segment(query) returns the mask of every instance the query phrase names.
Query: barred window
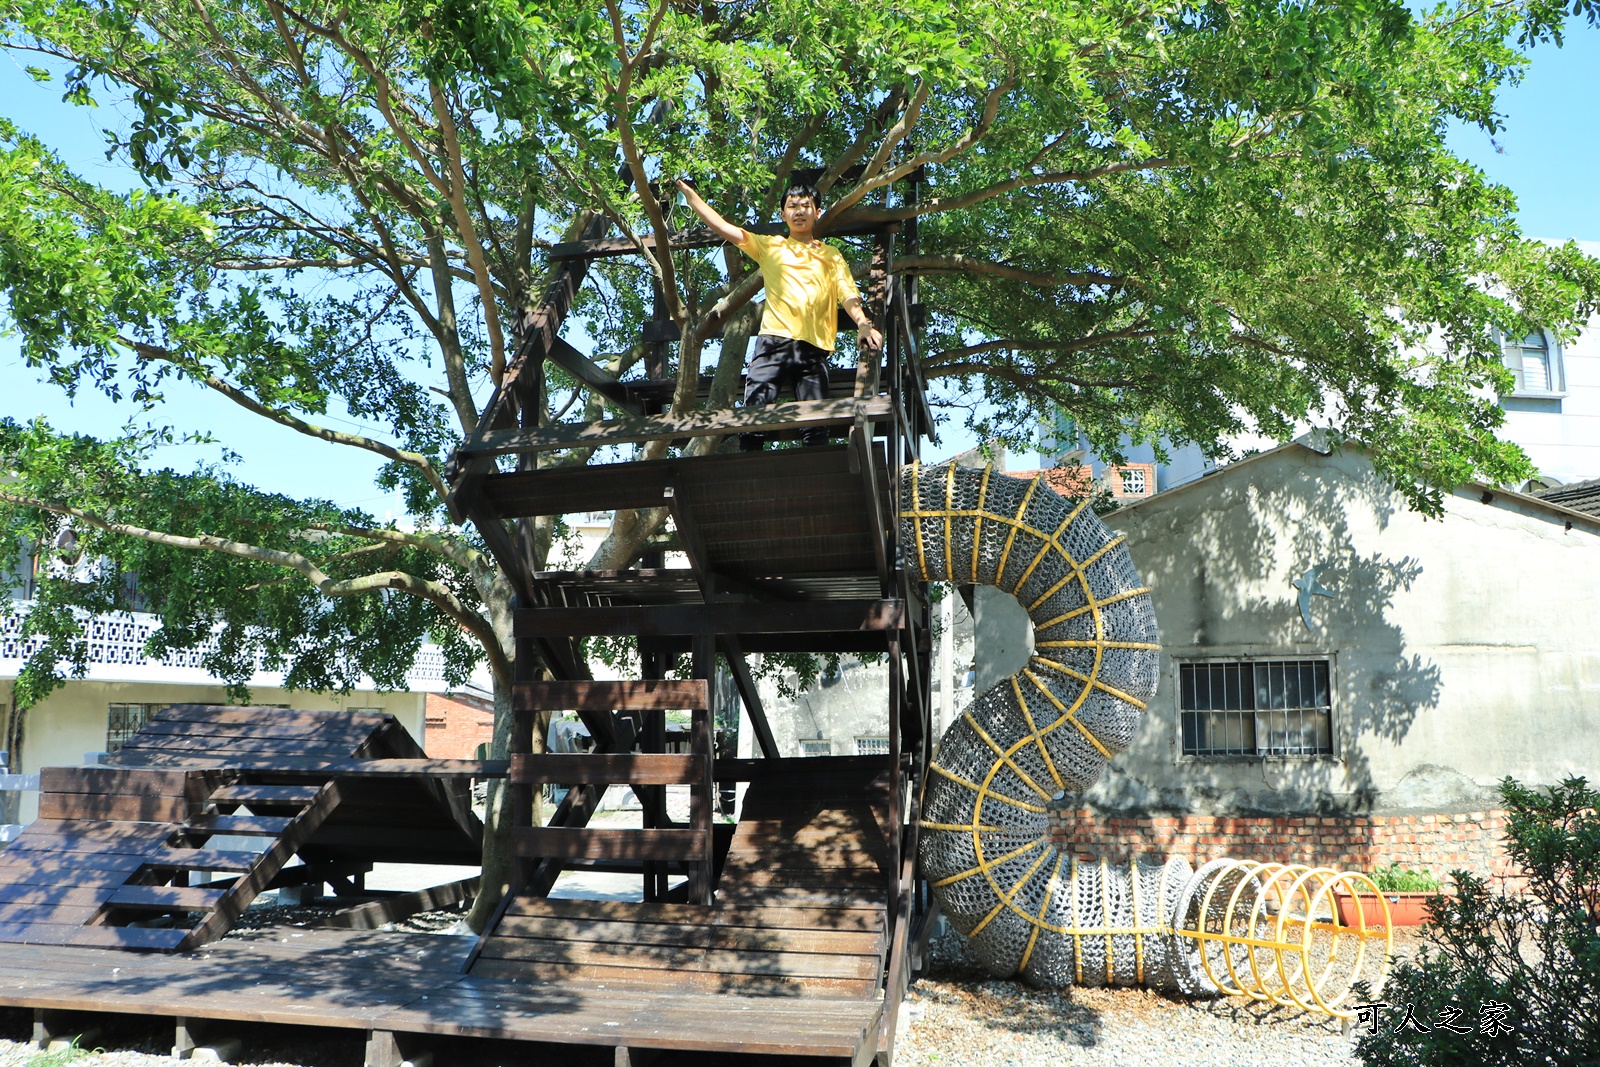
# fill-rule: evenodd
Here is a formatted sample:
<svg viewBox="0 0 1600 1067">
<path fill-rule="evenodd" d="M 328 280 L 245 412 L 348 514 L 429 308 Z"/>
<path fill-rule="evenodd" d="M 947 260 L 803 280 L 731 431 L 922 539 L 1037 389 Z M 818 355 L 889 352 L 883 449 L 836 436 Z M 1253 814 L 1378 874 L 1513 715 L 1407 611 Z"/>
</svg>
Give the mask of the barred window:
<svg viewBox="0 0 1600 1067">
<path fill-rule="evenodd" d="M 889 739 L 885 737 L 868 736 L 870 737 L 856 737 L 855 742 L 855 754 L 860 755 L 885 756 L 889 755 Z"/>
<path fill-rule="evenodd" d="M 1122 468 L 1119 472 L 1122 495 L 1139 496 L 1145 495 L 1147 490 L 1146 471 L 1141 468 Z"/>
<path fill-rule="evenodd" d="M 805 757 L 828 756 L 832 753 L 831 741 L 826 739 L 800 740 L 801 755 Z"/>
<path fill-rule="evenodd" d="M 108 708 L 107 731 L 105 753 L 113 753 L 120 749 L 130 736 L 149 721 L 152 714 L 163 705 L 143 703 L 109 703 Z"/>
<path fill-rule="evenodd" d="M 1183 755 L 1199 757 L 1275 756 L 1311 756 L 1332 754 L 1330 662 L 1323 659 L 1187 663 L 1179 665 L 1180 713 Z"/>
</svg>

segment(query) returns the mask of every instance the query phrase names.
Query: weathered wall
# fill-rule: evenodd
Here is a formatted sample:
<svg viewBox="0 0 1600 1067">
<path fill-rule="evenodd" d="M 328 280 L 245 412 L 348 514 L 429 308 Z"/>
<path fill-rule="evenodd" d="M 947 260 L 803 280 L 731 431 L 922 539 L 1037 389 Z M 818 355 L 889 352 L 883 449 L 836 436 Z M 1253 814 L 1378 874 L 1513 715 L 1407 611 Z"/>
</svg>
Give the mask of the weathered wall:
<svg viewBox="0 0 1600 1067">
<path fill-rule="evenodd" d="M 1600 769 L 1600 582 L 1600 528 L 1500 494 L 1486 505 L 1478 488 L 1447 497 L 1443 519 L 1430 520 L 1408 509 L 1353 448 L 1326 456 L 1292 445 L 1108 516 L 1108 524 L 1126 534 L 1134 561 L 1151 586 L 1162 635 L 1162 686 L 1135 741 L 1084 800 L 1103 812 L 1174 812 L 1198 814 L 1468 813 L 1497 807 L 1494 786 L 1505 774 L 1533 784 Z M 1180 757 L 1176 663 L 1184 659 L 1325 656 L 1333 658 L 1334 756 L 1317 758 L 1235 758 L 1202 761 Z M 1293 580 L 1314 564 L 1333 598 L 1313 598 L 1311 630 L 1302 623 Z"/>
</svg>

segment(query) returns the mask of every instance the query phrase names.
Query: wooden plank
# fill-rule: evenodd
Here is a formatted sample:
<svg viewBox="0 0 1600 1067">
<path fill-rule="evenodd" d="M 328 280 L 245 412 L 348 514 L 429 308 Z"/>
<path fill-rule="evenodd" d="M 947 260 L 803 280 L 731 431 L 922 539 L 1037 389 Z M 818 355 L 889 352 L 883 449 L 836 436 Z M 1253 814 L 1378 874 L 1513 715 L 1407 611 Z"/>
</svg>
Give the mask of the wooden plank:
<svg viewBox="0 0 1600 1067">
<path fill-rule="evenodd" d="M 190 818 L 185 825 L 185 831 L 201 834 L 224 834 L 232 836 L 250 836 L 277 837 L 292 823 L 288 817 L 253 816 L 202 814 Z"/>
<path fill-rule="evenodd" d="M 621 966 L 679 974 L 694 972 L 708 972 L 731 976 L 755 976 L 876 980 L 883 966 L 879 954 L 841 954 L 821 952 L 745 951 L 617 942 L 606 943 L 496 937 L 486 946 L 479 962 L 490 959 L 550 962 L 581 965 Z"/>
<path fill-rule="evenodd" d="M 0 885 L 0 912 L 7 905 L 97 905 L 104 900 L 106 893 L 104 888 L 56 885 L 40 886 L 6 882 Z"/>
<path fill-rule="evenodd" d="M 40 769 L 40 792 L 69 794 L 121 794 L 145 796 L 185 797 L 189 772 L 181 771 L 132 769 L 101 766 L 86 767 L 48 767 Z"/>
<path fill-rule="evenodd" d="M 179 719 L 152 719 L 139 728 L 135 736 L 202 736 L 213 739 L 240 738 L 282 738 L 323 741 L 348 741 L 352 752 L 374 732 L 374 725 L 369 721 L 345 721 L 329 719 L 311 724 L 300 722 L 280 722 L 263 717 L 252 720 L 240 722 L 197 722 Z"/>
<path fill-rule="evenodd" d="M 276 786 L 255 785 L 233 785 L 220 788 L 211 795 L 215 803 L 264 804 L 279 806 L 292 804 L 305 805 L 316 799 L 320 792 L 320 787 L 308 785 Z"/>
<path fill-rule="evenodd" d="M 312 711 L 244 706 L 190 704 L 173 704 L 159 710 L 152 715 L 152 721 L 181 721 L 201 723 L 247 723 L 266 722 L 313 727 L 329 723 L 369 723 L 373 731 L 393 717 L 374 713 L 360 713 L 340 711 Z"/>
<path fill-rule="evenodd" d="M 533 964 L 529 961 L 480 958 L 473 971 L 473 977 L 495 977 L 516 980 L 534 980 L 556 984 L 569 983 L 594 983 L 625 990 L 658 990 L 668 989 L 719 993 L 800 997 L 813 996 L 861 997 L 876 994 L 877 981 L 865 979 L 837 979 L 772 975 L 731 975 L 722 972 L 650 970 L 627 966 L 585 965 L 546 961 Z M 747 1035 L 739 1044 L 747 1048 L 756 1042 Z M 820 1049 L 808 1048 L 806 1052 L 815 1056 Z"/>
<path fill-rule="evenodd" d="M 880 951 L 882 937 L 878 931 L 838 931 L 817 928 L 798 930 L 770 929 L 694 923 L 676 924 L 619 922 L 575 922 L 554 917 L 506 916 L 496 928 L 494 938 L 526 938 L 567 941 L 726 949 L 745 951 L 774 951 L 872 955 Z"/>
<path fill-rule="evenodd" d="M 558 784 L 597 783 L 641 785 L 669 785 L 692 784 L 705 774 L 707 761 L 699 755 L 660 754 L 656 753 L 636 754 L 601 753 L 596 754 L 515 755 L 511 762 L 511 781 L 515 784 Z"/>
<path fill-rule="evenodd" d="M 570 828 L 533 827 L 514 830 L 514 849 L 517 856 L 527 858 L 580 858 L 658 860 L 688 859 L 697 855 L 703 835 L 693 830 Z"/>
<path fill-rule="evenodd" d="M 517 611 L 513 629 L 518 637 L 558 634 L 593 636 L 625 634 L 656 635 L 685 635 L 727 633 L 821 633 L 839 631 L 878 631 L 899 629 L 905 617 L 903 601 L 873 599 L 798 603 L 739 603 L 696 605 L 541 608 Z"/>
<path fill-rule="evenodd" d="M 742 907 L 719 904 L 709 909 L 694 905 L 582 900 L 540 899 L 519 896 L 510 899 L 505 916 L 552 917 L 577 923 L 600 922 L 660 923 L 670 925 L 698 924 L 708 926 L 746 927 L 759 930 L 806 929 L 824 928 L 837 931 L 880 932 L 884 926 L 884 913 L 881 906 L 831 912 L 815 907 L 776 908 L 772 907 Z"/>
<path fill-rule="evenodd" d="M 100 911 L 99 905 L 33 904 L 12 903 L 0 906 L 0 924 L 28 924 L 32 923 L 81 926 Z"/>
<path fill-rule="evenodd" d="M 98 819 L 117 821 L 179 823 L 186 818 L 190 806 L 183 797 L 80 793 L 40 793 L 38 817 L 45 820 Z"/>
<path fill-rule="evenodd" d="M 219 753 L 217 766 L 233 770 L 267 772 L 283 776 L 302 776 L 321 781 L 332 777 L 347 778 L 439 780 L 458 779 L 487 779 L 504 777 L 508 769 L 508 761 L 431 758 L 323 758 L 290 755 L 260 756 Z"/>
<path fill-rule="evenodd" d="M 851 398 L 789 402 L 762 407 L 698 410 L 675 414 L 630 417 L 590 423 L 559 423 L 535 429 L 488 430 L 466 440 L 459 450 L 468 457 L 534 453 L 548 450 L 599 447 L 741 433 L 779 431 L 850 425 L 861 420 L 872 421 L 888 419 L 891 409 L 887 397 Z"/>
<path fill-rule="evenodd" d="M 517 709 L 568 711 L 658 710 L 684 710 L 708 706 L 710 693 L 704 679 L 669 679 L 667 680 L 517 682 L 514 687 L 513 702 Z"/>
<path fill-rule="evenodd" d="M 76 946 L 161 951 L 170 951 L 178 947 L 189 933 L 181 929 L 96 926 L 82 928 L 73 932 L 67 943 Z"/>
<path fill-rule="evenodd" d="M 226 887 L 196 886 L 124 886 L 110 895 L 107 901 L 113 907 L 162 910 L 208 910 L 213 907 L 226 891 Z"/>
<path fill-rule="evenodd" d="M 136 735 L 126 742 L 116 755 L 130 759 L 145 752 L 203 756 L 223 760 L 233 755 L 279 755 L 289 757 L 306 755 L 332 759 L 350 756 L 353 745 L 342 741 L 297 740 L 293 738 L 265 738 L 243 737 L 211 738 L 198 735 Z"/>
<path fill-rule="evenodd" d="M 340 911 L 317 922 L 316 927 L 361 930 L 375 929 L 386 924 L 401 921 L 421 912 L 449 907 L 471 899 L 478 893 L 482 878 L 473 877 L 443 885 L 396 895 L 364 905 Z"/>
<path fill-rule="evenodd" d="M 242 872 L 251 870 L 261 858 L 260 853 L 200 848 L 189 849 L 177 848 L 164 848 L 151 853 L 145 860 L 145 866 L 163 870 L 228 871 Z"/>
</svg>

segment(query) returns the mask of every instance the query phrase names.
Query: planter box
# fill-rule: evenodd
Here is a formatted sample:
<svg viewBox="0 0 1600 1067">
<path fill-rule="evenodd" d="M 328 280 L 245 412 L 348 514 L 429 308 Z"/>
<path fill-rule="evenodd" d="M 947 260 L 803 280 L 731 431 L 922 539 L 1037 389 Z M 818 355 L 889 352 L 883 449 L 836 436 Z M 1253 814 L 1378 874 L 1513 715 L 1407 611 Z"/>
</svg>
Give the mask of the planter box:
<svg viewBox="0 0 1600 1067">
<path fill-rule="evenodd" d="M 1381 894 L 1388 905 L 1390 921 L 1394 926 L 1418 926 L 1430 919 L 1426 903 L 1436 893 L 1431 892 L 1385 892 Z M 1355 928 L 1363 919 L 1367 928 L 1383 924 L 1383 914 L 1376 898 L 1366 894 L 1355 896 L 1344 893 L 1335 893 L 1340 924 Z M 1359 920 L 1357 908 L 1358 899 L 1360 903 Z"/>
</svg>

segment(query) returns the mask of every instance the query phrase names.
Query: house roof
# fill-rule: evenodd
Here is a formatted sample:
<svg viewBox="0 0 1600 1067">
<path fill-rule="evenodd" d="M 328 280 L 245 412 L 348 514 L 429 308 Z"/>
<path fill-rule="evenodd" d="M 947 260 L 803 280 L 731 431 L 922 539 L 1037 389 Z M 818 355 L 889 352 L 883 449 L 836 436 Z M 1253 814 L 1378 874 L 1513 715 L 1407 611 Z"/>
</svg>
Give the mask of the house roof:
<svg viewBox="0 0 1600 1067">
<path fill-rule="evenodd" d="M 1071 497 L 1080 497 L 1095 490 L 1092 474 L 1088 466 L 1060 466 L 1054 468 L 1004 472 L 1007 476 L 1023 480 L 1031 480 L 1042 475 L 1049 487 L 1062 496 Z"/>
<path fill-rule="evenodd" d="M 1598 507 L 1593 511 L 1581 510 L 1561 500 L 1547 499 L 1544 493 L 1536 496 L 1474 482 L 1464 483 L 1455 490 L 1458 495 L 1477 496 L 1484 505 L 1539 513 L 1553 521 L 1565 521 L 1569 527 L 1579 526 L 1591 533 L 1600 534 L 1600 480 L 1580 484 L 1597 486 L 1592 499 Z M 1159 507 L 1179 495 L 1216 484 L 1219 479 L 1272 457 L 1299 450 L 1326 456 L 1337 447 L 1363 450 L 1354 442 L 1332 447 L 1323 433 L 1314 430 L 1288 443 L 1274 447 L 1214 469 L 1199 478 L 1151 496 L 1122 503 L 1119 513 L 1138 508 Z M 1560 490 L 1575 490 L 1577 485 L 1556 487 Z"/>
<path fill-rule="evenodd" d="M 1600 518 L 1600 477 L 1580 482 L 1551 487 L 1537 491 L 1533 495 L 1541 500 Z"/>
</svg>

